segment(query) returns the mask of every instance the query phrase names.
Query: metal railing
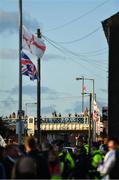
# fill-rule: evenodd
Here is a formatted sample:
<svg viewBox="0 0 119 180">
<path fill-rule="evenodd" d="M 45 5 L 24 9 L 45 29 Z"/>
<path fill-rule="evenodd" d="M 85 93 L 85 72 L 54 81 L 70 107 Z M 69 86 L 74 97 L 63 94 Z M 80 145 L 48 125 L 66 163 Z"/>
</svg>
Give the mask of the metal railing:
<svg viewBox="0 0 119 180">
<path fill-rule="evenodd" d="M 41 123 L 73 123 L 74 122 L 84 124 L 88 124 L 88 119 L 90 118 L 86 117 L 49 117 L 51 118 L 47 117 L 49 118 L 46 117 L 45 118 L 41 118 Z M 36 121 L 37 123 L 37 118 Z"/>
</svg>

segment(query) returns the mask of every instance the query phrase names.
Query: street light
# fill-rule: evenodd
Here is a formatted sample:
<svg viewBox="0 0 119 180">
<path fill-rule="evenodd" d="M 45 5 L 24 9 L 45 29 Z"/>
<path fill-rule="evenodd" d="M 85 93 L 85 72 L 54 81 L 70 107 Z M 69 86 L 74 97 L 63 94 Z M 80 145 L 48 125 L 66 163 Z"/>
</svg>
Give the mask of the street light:
<svg viewBox="0 0 119 180">
<path fill-rule="evenodd" d="M 89 155 L 91 153 L 91 149 L 92 137 L 92 93 L 84 93 L 88 95 L 89 95 L 90 100 L 89 101 L 89 126 L 88 137 L 89 151 Z"/>
<path fill-rule="evenodd" d="M 36 105 L 38 103 L 34 102 L 28 102 L 30 103 L 25 103 L 26 111 L 25 115 L 26 114 L 27 117 L 27 105 L 35 104 Z"/>
<path fill-rule="evenodd" d="M 84 111 L 84 77 L 83 76 L 81 77 L 76 77 L 76 80 L 82 80 L 82 114 Z"/>
<path fill-rule="evenodd" d="M 94 79 L 90 78 L 84 78 L 84 76 L 80 77 L 76 77 L 76 80 L 82 80 L 82 112 L 84 112 L 84 80 L 87 80 L 92 81 L 92 102 L 94 102 L 95 98 L 95 92 L 94 83 Z M 96 141 L 96 122 L 93 121 L 93 140 Z"/>
<path fill-rule="evenodd" d="M 94 79 L 90 78 L 84 78 L 84 76 L 80 77 L 76 77 L 76 80 L 82 80 L 82 91 L 83 89 L 82 93 L 84 93 L 84 80 L 87 80 L 92 81 L 92 100 L 96 99 L 95 98 L 94 84 Z"/>
</svg>

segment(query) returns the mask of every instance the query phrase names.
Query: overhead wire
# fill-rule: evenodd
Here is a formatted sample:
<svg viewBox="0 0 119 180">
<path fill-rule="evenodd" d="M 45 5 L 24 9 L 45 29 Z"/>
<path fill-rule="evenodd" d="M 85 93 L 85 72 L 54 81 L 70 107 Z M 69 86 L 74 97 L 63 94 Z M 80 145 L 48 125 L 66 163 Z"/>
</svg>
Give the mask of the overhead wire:
<svg viewBox="0 0 119 180">
<path fill-rule="evenodd" d="M 100 56 L 106 54 L 107 51 L 106 50 L 99 53 L 91 54 L 90 55 L 91 57 L 94 56 L 92 57 L 96 56 Z M 85 55 L 83 53 L 80 54 Z"/>
<path fill-rule="evenodd" d="M 61 48 L 57 48 L 56 44 L 55 47 L 54 44 L 50 42 L 47 38 L 45 38 L 47 42 L 48 40 L 49 44 L 50 44 L 58 50 L 62 53 L 65 54 L 65 52 L 61 50 L 59 49 Z M 69 59 L 78 64 L 81 66 L 83 66 L 86 70 L 86 67 L 75 60 L 70 57 L 69 58 Z"/>
<path fill-rule="evenodd" d="M 92 68 L 91 66 L 92 70 L 90 68 L 83 64 L 79 63 L 79 61 L 74 59 L 69 58 L 72 60 L 72 61 L 78 64 L 83 67 L 84 67 L 84 68 L 88 73 L 89 71 L 91 75 L 92 74 L 96 76 L 97 77 L 98 76 L 100 78 L 105 78 L 101 75 L 103 74 L 97 74 L 97 70 L 99 71 L 100 69 L 101 71 L 103 70 L 98 67 L 97 69 L 95 67 L 95 70 L 93 66 Z M 88 74 L 87 73 L 87 75 L 88 75 Z"/>
<path fill-rule="evenodd" d="M 103 64 L 103 67 L 100 63 L 94 62 L 85 61 L 87 60 L 83 58 L 81 59 L 82 58 L 78 59 L 83 61 L 89 65 L 91 65 L 93 69 L 93 66 L 97 66 L 98 70 L 99 70 L 99 69 L 104 71 L 105 73 L 106 69 L 104 68 L 106 68 Z"/>
<path fill-rule="evenodd" d="M 95 69 L 92 67 L 94 65 L 99 66 L 98 67 L 97 67 L 99 71 L 99 68 L 102 72 L 102 70 L 105 71 L 105 69 L 101 66 L 99 65 L 101 64 L 99 64 L 95 62 L 96 63 L 94 64 L 94 62 L 88 61 L 87 60 L 87 59 L 82 58 L 84 57 L 79 57 L 79 60 L 74 60 L 74 59 L 72 60 L 78 63 L 83 66 L 85 66 L 85 68 L 89 71 L 89 67 L 87 68 L 86 68 L 87 66 L 86 67 L 83 63 L 83 65 L 80 63 L 78 62 L 81 61 L 84 63 L 88 63 L 86 64 L 91 65 L 91 69 L 92 68 Z M 91 70 L 91 72 L 92 72 L 92 71 Z"/>
<path fill-rule="evenodd" d="M 80 58 L 81 58 L 81 61 L 82 59 L 81 55 L 74 53 L 74 52 L 63 47 L 61 45 L 57 47 L 56 43 L 54 46 L 54 41 L 53 41 L 48 38 L 44 36 L 45 39 L 52 45 L 56 48 L 64 53 L 66 53 L 66 51 L 71 54 L 74 54 L 72 55 Z M 83 61 L 87 61 L 84 59 L 83 57 Z M 90 60 L 91 60 L 91 59 L 90 58 Z"/>
<path fill-rule="evenodd" d="M 91 56 L 89 57 L 95 56 L 99 56 L 103 55 L 107 53 L 107 48 L 105 48 L 100 51 L 89 51 L 89 54 L 88 52 L 84 53 L 86 52 L 79 52 L 80 55 L 87 56 Z"/>
<path fill-rule="evenodd" d="M 95 60 L 84 55 L 80 55 L 80 58 L 86 62 L 88 63 L 88 62 L 92 63 L 96 65 L 97 64 L 98 66 L 99 64 L 101 68 L 102 67 L 106 68 L 107 67 L 107 63 L 106 65 L 103 61 L 103 65 L 101 65 L 99 59 L 97 62 L 95 58 Z M 106 67 L 104 66 L 105 64 L 106 66 Z M 101 63 L 102 63 L 102 62 L 101 61 Z"/>
<path fill-rule="evenodd" d="M 78 56 L 73 52 L 72 51 L 65 49 L 67 48 L 62 47 L 64 48 L 62 50 L 61 44 L 58 48 L 56 42 L 54 46 L 54 41 L 51 40 L 45 36 L 43 36 L 46 41 L 50 43 L 48 44 L 50 44 L 62 53 L 65 54 L 66 54 L 66 50 L 71 53 L 73 53 L 73 55 Z M 76 60 L 71 58 L 72 57 L 68 57 L 69 59 L 78 64 L 81 66 L 84 66 L 82 67 L 86 70 L 87 69 L 88 73 L 90 71 L 92 75 L 92 72 L 94 75 L 94 72 L 92 71 L 89 70 L 91 69 L 87 68 L 88 67 L 83 64 L 79 63 L 80 62 Z M 101 75 L 97 75 L 100 76 L 101 78 L 105 78 L 101 76 Z M 80 59 L 81 60 L 84 62 L 84 60 Z M 99 71 L 99 66 L 98 69 Z M 95 75 L 97 76 L 96 73 Z M 88 61 L 88 63 L 89 63 L 89 62 Z"/>
<path fill-rule="evenodd" d="M 101 51 L 102 53 L 103 50 L 107 50 L 107 47 L 106 47 L 93 51 L 87 51 L 81 52 L 84 54 L 94 54 Z"/>
<path fill-rule="evenodd" d="M 48 37 L 45 36 L 42 37 L 47 38 L 48 41 L 52 42 L 55 47 L 56 45 L 54 45 L 54 44 L 57 44 L 58 47 L 60 47 L 60 49 L 63 49 L 63 50 L 65 49 L 65 51 L 68 51 L 70 54 L 73 54 L 74 56 L 80 56 L 81 59 L 81 56 L 85 56 L 83 54 L 78 54 L 73 52 L 74 52 L 63 47 L 59 44 L 60 42 L 58 42 L 50 39 Z M 89 36 L 89 34 L 92 35 L 91 33 L 88 34 L 88 36 L 86 35 L 86 36 L 83 36 L 83 38 L 80 39 L 80 40 L 82 39 L 83 40 L 84 38 L 87 38 Z M 96 56 L 96 55 L 101 55 L 101 53 L 100 54 L 95 54 L 94 56 Z M 93 60 L 95 64 L 96 63 L 96 60 Z M 103 66 L 104 66 L 104 62 L 103 62 Z M 71 41 L 70 42 L 71 42 Z M 87 57 L 86 57 L 87 58 Z M 83 59 L 84 60 L 84 59 Z M 91 59 L 92 60 L 92 59 Z"/>
<path fill-rule="evenodd" d="M 100 27 L 97 28 L 93 31 L 87 34 L 82 37 L 72 41 L 62 42 L 52 41 L 54 40 L 49 39 L 50 43 L 52 43 L 52 44 L 55 48 L 59 49 L 58 45 L 56 48 L 55 42 L 56 43 L 61 43 L 68 44 L 83 40 L 90 36 L 96 32 L 100 29 L 102 28 Z M 75 54 L 73 54 L 75 53 L 70 51 L 70 53 L 68 49 L 68 51 L 69 53 L 75 55 L 73 56 L 77 56 L 76 52 Z M 105 1 L 105 2 L 99 5 L 99 7 L 106 3 L 108 1 Z M 60 46 L 60 51 L 62 51 L 62 48 L 64 51 L 64 46 L 63 48 Z M 101 53 L 97 54 L 96 54 L 93 56 L 101 55 Z M 81 59 L 82 54 L 78 55 L 80 54 L 77 55 L 80 56 Z M 95 63 L 96 63 L 96 62 L 94 59 Z M 104 66 L 104 61 L 103 64 Z M 47 39 L 48 41 L 48 38 Z M 65 49 L 66 51 L 66 48 Z"/>
<path fill-rule="evenodd" d="M 74 52 L 63 47 L 57 42 L 48 38 L 48 37 L 44 36 L 42 37 L 47 38 L 47 40 L 53 43 L 53 44 L 57 44 L 59 46 L 57 47 L 61 47 L 59 48 L 64 50 L 64 48 L 66 52 L 67 51 L 75 56 L 80 56 L 81 59 L 81 56 L 85 56 L 80 54 L 74 53 Z M 86 56 L 86 58 L 87 58 L 87 57 Z M 83 60 L 84 60 L 84 59 L 83 58 Z M 92 59 L 91 58 L 91 60 L 92 60 Z M 95 60 L 94 61 L 95 63 Z M 103 64 L 104 64 L 104 63 L 103 62 Z"/>
<path fill-rule="evenodd" d="M 51 45 L 55 48 L 60 51 L 64 54 L 65 53 L 63 49 L 59 47 L 56 46 L 58 45 L 55 45 L 53 41 L 52 41 L 48 38 L 46 36 L 42 35 L 43 38 Z"/>
<path fill-rule="evenodd" d="M 47 30 L 47 32 L 49 32 L 61 29 L 61 28 L 65 28 L 64 27 L 74 23 L 77 21 L 78 21 L 83 18 L 90 14 L 102 6 L 109 2 L 109 0 L 107 0 L 102 3 L 93 8 L 85 13 L 84 13 L 78 17 L 71 20 L 61 25 L 55 27 Z"/>
<path fill-rule="evenodd" d="M 67 23 L 61 25 L 48 30 L 49 31 L 53 31 L 58 29 L 58 30 L 62 28 L 75 22 L 80 20 L 82 18 L 88 15 L 105 4 L 109 1 L 107 0 L 105 1 L 94 8 L 85 13 L 80 16 L 79 17 L 67 22 Z M 97 28 L 93 31 L 82 37 L 83 38 L 76 39 L 72 41 L 64 42 L 59 42 L 65 44 L 74 43 L 82 40 L 90 36 L 96 32 L 101 28 L 99 27 Z M 60 48 L 51 42 L 49 40 L 49 42 L 52 46 L 58 50 L 63 53 L 65 53 L 63 49 L 62 51 L 62 48 Z M 60 97 L 60 99 L 65 98 L 65 99 L 78 98 L 78 96 L 76 97 L 71 96 L 73 97 Z"/>
<path fill-rule="evenodd" d="M 72 54 L 74 56 L 78 57 L 78 58 L 80 58 L 80 60 L 84 62 L 84 61 L 86 62 L 89 63 L 88 61 L 86 60 L 85 57 L 83 57 L 82 55 L 75 53 L 74 52 L 60 45 L 54 41 L 45 36 L 43 36 L 45 40 L 48 41 L 52 45 L 56 47 L 57 47 L 58 50 L 62 51 L 64 53 L 68 52 L 69 54 Z M 96 64 L 96 62 L 92 62 Z M 100 68 L 99 66 L 98 68 Z M 90 59 L 91 62 L 91 59 Z M 56 44 L 54 45 L 54 44 Z M 57 46 L 58 46 L 58 47 Z M 94 61 L 95 61 L 95 60 Z"/>
<path fill-rule="evenodd" d="M 85 35 L 80 38 L 74 40 L 68 41 L 59 41 L 61 42 L 55 41 L 56 43 L 65 44 L 70 44 L 78 42 L 83 40 L 89 37 L 101 29 L 100 25 L 99 27 L 98 27 L 89 33 Z"/>
</svg>

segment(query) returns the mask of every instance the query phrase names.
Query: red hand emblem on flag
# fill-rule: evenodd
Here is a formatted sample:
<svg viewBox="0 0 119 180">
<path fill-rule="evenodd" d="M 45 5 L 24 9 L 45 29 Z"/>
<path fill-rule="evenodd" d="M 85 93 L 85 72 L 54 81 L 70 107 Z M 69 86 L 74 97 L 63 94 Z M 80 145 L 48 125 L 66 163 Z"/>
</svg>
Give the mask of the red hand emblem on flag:
<svg viewBox="0 0 119 180">
<path fill-rule="evenodd" d="M 83 92 L 86 92 L 86 86 L 84 84 L 83 88 Z"/>
<path fill-rule="evenodd" d="M 22 33 L 22 45 L 23 49 L 27 49 L 31 53 L 35 55 L 36 55 L 36 56 L 41 58 L 43 55 L 46 49 L 46 45 L 45 45 L 43 40 L 41 38 L 37 38 L 36 36 L 32 34 L 23 26 Z"/>
</svg>

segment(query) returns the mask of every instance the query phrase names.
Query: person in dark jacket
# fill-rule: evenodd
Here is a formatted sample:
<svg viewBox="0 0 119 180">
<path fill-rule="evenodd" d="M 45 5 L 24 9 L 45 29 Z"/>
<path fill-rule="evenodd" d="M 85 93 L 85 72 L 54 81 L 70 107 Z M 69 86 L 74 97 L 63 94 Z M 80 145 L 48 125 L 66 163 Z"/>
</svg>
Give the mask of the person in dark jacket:
<svg viewBox="0 0 119 180">
<path fill-rule="evenodd" d="M 40 179 L 50 179 L 50 175 L 48 163 L 46 159 L 47 158 L 44 158 L 42 154 L 38 151 L 34 137 L 26 137 L 25 142 L 25 146 L 27 155 L 25 156 L 33 158 L 35 161 L 37 165 L 37 178 Z"/>
<path fill-rule="evenodd" d="M 48 155 L 50 150 L 53 149 L 53 148 L 49 142 L 44 142 L 46 143 L 42 143 L 42 153 L 45 158 L 48 159 Z"/>
<path fill-rule="evenodd" d="M 12 177 L 10 178 L 15 179 L 36 179 L 37 177 L 37 167 L 36 163 L 34 159 L 29 157 L 23 157 L 25 156 L 21 157 L 20 157 L 15 164 L 13 168 L 12 175 Z"/>
<path fill-rule="evenodd" d="M 56 152 L 52 149 L 53 150 L 50 150 L 48 155 L 49 167 L 51 178 L 52 179 L 62 179 L 61 174 L 62 173 L 61 170 L 60 162 L 58 156 Z"/>
<path fill-rule="evenodd" d="M 6 179 L 6 175 L 5 168 L 3 164 L 3 161 L 5 157 L 5 148 L 1 146 L 0 147 L 0 179 Z"/>
<path fill-rule="evenodd" d="M 75 154 L 75 163 L 74 174 L 74 178 L 77 179 L 85 179 L 87 177 L 88 169 L 88 158 L 86 150 L 82 145 L 82 147 L 78 147 L 78 148 Z"/>
<path fill-rule="evenodd" d="M 18 158 L 19 157 L 18 152 L 18 146 L 15 144 L 10 144 L 6 146 L 6 156 L 3 161 L 3 163 L 5 170 L 6 174 L 6 178 L 9 179 L 11 178 L 11 175 L 13 167 L 16 162 L 16 161 Z"/>
</svg>

